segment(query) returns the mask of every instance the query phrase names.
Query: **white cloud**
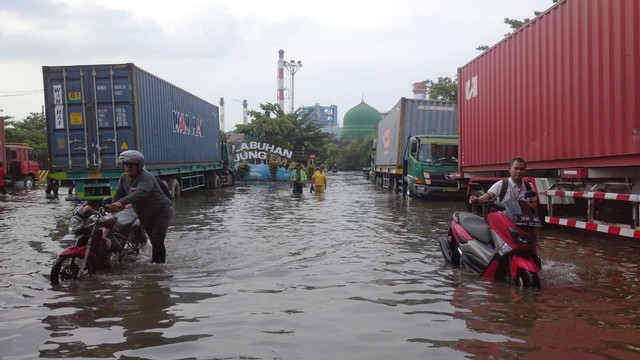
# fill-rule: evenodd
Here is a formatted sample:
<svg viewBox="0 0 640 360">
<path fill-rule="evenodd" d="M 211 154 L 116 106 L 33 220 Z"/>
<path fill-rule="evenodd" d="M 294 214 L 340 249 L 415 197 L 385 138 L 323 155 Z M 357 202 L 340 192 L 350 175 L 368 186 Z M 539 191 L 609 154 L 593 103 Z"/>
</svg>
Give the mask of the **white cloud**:
<svg viewBox="0 0 640 360">
<path fill-rule="evenodd" d="M 437 1 L 376 0 L 367 2 L 327 0 L 321 2 L 299 1 L 226 1 L 188 0 L 181 2 L 130 0 L 7 0 L 0 2 L 0 18 L 4 19 L 0 32 L 0 107 L 3 113 L 20 119 L 42 108 L 43 95 L 6 96 L 29 90 L 42 89 L 42 65 L 132 63 L 216 105 L 222 96 L 226 99 L 226 131 L 242 121 L 241 103 L 232 100 L 248 100 L 250 109 L 257 109 L 260 103 L 276 101 L 276 69 L 278 50 L 285 49 L 285 59 L 302 60 L 303 68 L 295 75 L 295 105 L 338 105 L 339 119 L 362 99 L 380 111 L 387 111 L 402 97 L 411 97 L 412 82 L 444 76 L 454 77 L 457 69 L 479 54 L 475 49 L 479 45 L 490 45 L 500 40 L 509 29 L 502 21 L 506 17 L 521 19 L 533 16 L 533 10 L 543 10 L 551 6 L 551 0 L 514 1 L 510 0 L 459 0 Z"/>
</svg>

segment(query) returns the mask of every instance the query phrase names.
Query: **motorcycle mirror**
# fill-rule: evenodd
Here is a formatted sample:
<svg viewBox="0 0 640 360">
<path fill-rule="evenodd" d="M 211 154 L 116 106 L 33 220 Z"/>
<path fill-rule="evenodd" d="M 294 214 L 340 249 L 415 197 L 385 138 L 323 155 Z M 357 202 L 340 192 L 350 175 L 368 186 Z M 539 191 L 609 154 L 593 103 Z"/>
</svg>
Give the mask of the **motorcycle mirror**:
<svg viewBox="0 0 640 360">
<path fill-rule="evenodd" d="M 108 205 L 112 203 L 113 201 L 112 197 L 108 196 L 107 196 L 103 198 L 102 205 L 105 206 L 103 205 Z"/>
</svg>

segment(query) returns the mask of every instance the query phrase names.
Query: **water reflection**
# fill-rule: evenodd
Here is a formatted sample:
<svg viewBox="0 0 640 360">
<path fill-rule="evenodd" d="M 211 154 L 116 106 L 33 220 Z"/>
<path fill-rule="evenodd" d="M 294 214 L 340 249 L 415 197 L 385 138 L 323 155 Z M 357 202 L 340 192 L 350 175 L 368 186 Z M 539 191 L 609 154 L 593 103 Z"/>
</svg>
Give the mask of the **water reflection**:
<svg viewBox="0 0 640 360">
<path fill-rule="evenodd" d="M 118 275 L 114 281 L 108 276 L 113 274 L 104 274 L 92 282 L 80 282 L 58 292 L 52 302 L 45 304 L 52 312 L 42 320 L 47 330 L 51 332 L 51 338 L 40 352 L 41 357 L 97 357 L 136 356 L 136 350 L 144 348 L 154 348 L 169 344 L 194 341 L 212 334 L 184 334 L 175 336 L 168 330 L 177 326 L 178 322 L 194 322 L 197 318 L 180 315 L 175 306 L 187 307 L 218 295 L 199 292 L 172 292 L 165 284 L 172 281 L 172 276 L 159 266 L 144 264 L 128 264 L 126 271 L 136 274 L 129 276 Z M 154 353 L 146 351 L 147 357 Z"/>
<path fill-rule="evenodd" d="M 0 358 L 109 358 L 198 359 L 223 358 L 385 359 L 450 358 L 637 358 L 640 354 L 638 262 L 640 242 L 547 228 L 540 233 L 543 264 L 541 291 L 521 291 L 501 282 L 490 282 L 444 263 L 436 238 L 447 231 L 452 212 L 465 209 L 461 202 L 408 199 L 370 185 L 357 174 L 331 174 L 326 193 L 293 195 L 287 183 L 245 183 L 231 189 L 186 193 L 177 203 L 167 239 L 168 261 L 166 265 L 151 265 L 147 246 L 137 259 L 118 268 L 64 288 L 52 288 L 47 275 L 59 250 L 69 245 L 63 238 L 72 204 L 61 199 L 46 199 L 42 190 L 0 200 L 0 336 Z"/>
</svg>

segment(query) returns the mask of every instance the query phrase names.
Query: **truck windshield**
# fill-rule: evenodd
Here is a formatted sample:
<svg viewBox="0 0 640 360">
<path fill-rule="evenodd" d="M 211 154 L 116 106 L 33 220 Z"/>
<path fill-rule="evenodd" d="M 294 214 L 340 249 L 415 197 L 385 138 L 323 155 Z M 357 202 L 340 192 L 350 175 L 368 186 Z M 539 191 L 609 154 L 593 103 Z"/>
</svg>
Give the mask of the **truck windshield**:
<svg viewBox="0 0 640 360">
<path fill-rule="evenodd" d="M 427 162 L 450 161 L 457 162 L 458 146 L 451 144 L 444 144 L 422 143 L 419 150 L 418 155 L 418 161 Z"/>
</svg>

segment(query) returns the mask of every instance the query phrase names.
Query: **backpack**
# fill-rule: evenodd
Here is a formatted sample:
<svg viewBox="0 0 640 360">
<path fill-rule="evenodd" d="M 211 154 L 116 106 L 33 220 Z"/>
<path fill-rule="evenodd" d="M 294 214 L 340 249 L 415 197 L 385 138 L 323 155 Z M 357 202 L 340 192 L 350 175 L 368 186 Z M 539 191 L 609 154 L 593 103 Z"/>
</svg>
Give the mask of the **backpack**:
<svg viewBox="0 0 640 360">
<path fill-rule="evenodd" d="M 502 181 L 500 195 L 499 193 L 498 200 L 501 203 L 508 189 L 509 184 L 508 183 L 508 179 L 503 179 Z M 532 185 L 527 181 L 523 180 L 527 192 L 531 191 L 532 189 Z"/>
<path fill-rule="evenodd" d="M 175 199 L 174 198 L 173 194 L 166 181 L 157 176 L 155 176 L 156 181 L 158 184 L 163 193 L 171 200 Z"/>
</svg>

